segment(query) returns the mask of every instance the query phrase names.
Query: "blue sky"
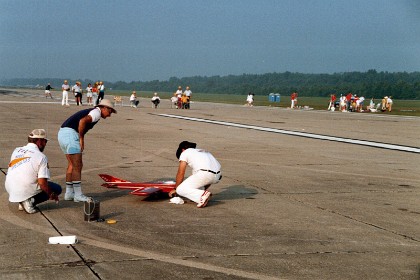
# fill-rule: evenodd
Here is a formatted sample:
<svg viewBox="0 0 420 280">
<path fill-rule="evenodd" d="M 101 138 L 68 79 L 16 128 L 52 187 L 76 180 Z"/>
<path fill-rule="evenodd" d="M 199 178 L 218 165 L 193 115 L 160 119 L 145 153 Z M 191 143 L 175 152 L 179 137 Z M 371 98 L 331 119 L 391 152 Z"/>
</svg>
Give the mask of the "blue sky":
<svg viewBox="0 0 420 280">
<path fill-rule="evenodd" d="M 166 80 L 172 77 L 254 74 L 274 72 L 329 73 L 339 72 L 376 70 L 393 72 L 402 71 L 420 71 L 420 0 L 227 0 L 157 0 L 151 1 L 134 0 L 120 1 L 68 0 L 64 1 L 48 0 L 0 0 L 0 79 L 15 78 L 45 78 L 88 79 L 112 81 L 137 81 Z"/>
</svg>

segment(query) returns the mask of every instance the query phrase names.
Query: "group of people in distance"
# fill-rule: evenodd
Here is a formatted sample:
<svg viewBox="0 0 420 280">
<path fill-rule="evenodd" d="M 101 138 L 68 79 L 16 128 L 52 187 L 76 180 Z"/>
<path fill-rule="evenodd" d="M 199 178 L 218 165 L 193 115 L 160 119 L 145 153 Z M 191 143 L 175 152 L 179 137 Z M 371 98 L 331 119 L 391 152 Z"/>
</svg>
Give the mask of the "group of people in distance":
<svg viewBox="0 0 420 280">
<path fill-rule="evenodd" d="M 190 109 L 190 104 L 192 93 L 189 86 L 186 86 L 186 87 L 185 91 L 182 90 L 182 86 L 178 86 L 178 88 L 171 98 L 171 104 L 173 104 L 174 105 L 176 109 Z"/>
<path fill-rule="evenodd" d="M 140 102 L 137 98 L 137 96 L 136 91 L 132 91 L 132 93 L 130 97 L 130 107 L 137 108 Z M 157 92 L 155 92 L 151 100 L 152 104 L 152 107 L 156 109 L 159 105 L 161 100 L 160 99 Z"/>
<path fill-rule="evenodd" d="M 87 105 L 93 105 L 97 106 L 104 97 L 105 93 L 105 87 L 102 81 L 96 82 L 93 86 L 90 82 L 84 90 L 80 81 L 76 81 L 74 85 L 70 87 L 68 80 L 64 80 L 62 87 L 62 106 L 69 107 L 69 94 L 71 91 L 74 95 L 77 106 L 84 104 L 82 99 L 84 91 L 86 94 Z M 171 99 L 171 103 L 175 105 L 177 109 L 179 108 L 186 109 L 190 109 L 190 103 L 192 92 L 188 85 L 183 93 L 181 85 L 179 86 L 177 91 L 176 91 Z M 140 102 L 137 98 L 136 90 L 131 92 L 130 99 L 130 106 L 137 108 Z M 161 100 L 156 91 L 151 100 L 153 108 L 157 108 L 160 104 Z M 52 88 L 49 82 L 45 89 L 45 98 L 49 97 L 53 99 L 51 92 Z"/>
<path fill-rule="evenodd" d="M 392 106 L 393 102 L 391 97 L 385 96 L 380 103 L 375 104 L 374 98 L 371 98 L 369 105 L 366 106 L 366 110 L 364 110 L 364 105 L 365 97 L 362 96 L 360 97 L 355 94 L 353 95 L 351 92 L 346 95 L 341 95 L 338 101 L 335 94 L 331 94 L 329 104 L 327 110 L 335 111 L 336 107 L 342 112 L 376 112 L 381 111 L 383 112 L 388 110 L 390 113 L 392 110 Z"/>
<path fill-rule="evenodd" d="M 83 105 L 82 98 L 84 91 L 86 92 L 87 100 L 88 105 L 98 105 L 103 98 L 104 100 L 105 91 L 105 87 L 102 81 L 97 82 L 92 86 L 91 82 L 87 86 L 85 90 L 83 90 L 81 82 L 77 81 L 75 83 L 71 88 L 67 80 L 64 80 L 62 87 L 62 106 L 69 107 L 69 93 L 72 92 L 75 98 L 77 106 Z M 50 84 L 47 84 L 45 91 L 46 98 L 48 95 L 52 98 L 50 90 L 52 89 Z"/>
</svg>

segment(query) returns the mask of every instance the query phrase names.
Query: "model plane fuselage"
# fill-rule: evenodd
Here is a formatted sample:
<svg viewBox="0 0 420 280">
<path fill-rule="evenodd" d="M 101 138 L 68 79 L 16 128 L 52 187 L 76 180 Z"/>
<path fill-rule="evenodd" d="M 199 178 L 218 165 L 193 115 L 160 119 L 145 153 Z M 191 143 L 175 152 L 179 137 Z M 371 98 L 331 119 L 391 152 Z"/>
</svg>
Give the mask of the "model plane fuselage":
<svg viewBox="0 0 420 280">
<path fill-rule="evenodd" d="M 166 181 L 144 182 L 132 182 L 125 180 L 106 174 L 97 174 L 106 182 L 101 185 L 107 188 L 114 188 L 132 190 L 130 194 L 141 196 L 149 196 L 153 194 L 164 193 L 168 193 L 175 189 L 175 181 Z"/>
</svg>

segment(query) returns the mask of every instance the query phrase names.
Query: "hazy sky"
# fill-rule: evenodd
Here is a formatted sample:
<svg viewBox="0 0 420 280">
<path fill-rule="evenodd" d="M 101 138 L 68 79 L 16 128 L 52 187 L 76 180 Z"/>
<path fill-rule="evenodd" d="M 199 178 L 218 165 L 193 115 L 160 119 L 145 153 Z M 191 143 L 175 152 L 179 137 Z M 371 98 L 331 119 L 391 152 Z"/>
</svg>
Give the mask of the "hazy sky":
<svg viewBox="0 0 420 280">
<path fill-rule="evenodd" d="M 197 0 L 111 0 L 0 0 L 0 79 L 11 78 L 38 78 L 97 79 L 111 81 L 137 81 L 166 80 L 172 77 L 254 74 L 273 72 L 330 73 L 339 72 L 376 70 L 393 72 L 400 71 L 420 71 L 420 0 Z"/>
</svg>

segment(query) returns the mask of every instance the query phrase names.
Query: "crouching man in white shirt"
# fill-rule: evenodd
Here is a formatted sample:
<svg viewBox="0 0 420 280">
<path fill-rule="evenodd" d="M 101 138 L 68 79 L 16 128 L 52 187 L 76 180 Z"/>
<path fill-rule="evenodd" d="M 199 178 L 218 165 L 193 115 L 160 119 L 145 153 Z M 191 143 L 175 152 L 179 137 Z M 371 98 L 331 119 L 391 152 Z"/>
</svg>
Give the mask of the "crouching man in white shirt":
<svg viewBox="0 0 420 280">
<path fill-rule="evenodd" d="M 12 154 L 6 177 L 5 188 L 9 195 L 9 202 L 19 202 L 19 210 L 24 210 L 29 214 L 37 213 L 36 205 L 48 200 L 54 200 L 58 202 L 58 196 L 62 193 L 62 188 L 58 184 L 47 181 L 50 177 L 47 158 L 43 151 L 48 141 L 46 137 L 46 133 L 44 129 L 35 129 L 28 135 L 28 145 L 16 148 Z"/>
<path fill-rule="evenodd" d="M 221 165 L 211 153 L 201 149 L 196 149 L 196 143 L 184 141 L 179 144 L 176 155 L 179 160 L 179 166 L 176 178 L 176 189 L 169 194 L 172 196 L 176 193 L 180 196 L 185 197 L 197 203 L 197 208 L 202 208 L 206 206 L 211 196 L 211 192 L 207 191 L 211 184 L 216 184 L 222 179 Z M 188 165 L 192 170 L 192 175 L 184 180 L 186 169 Z"/>
</svg>

